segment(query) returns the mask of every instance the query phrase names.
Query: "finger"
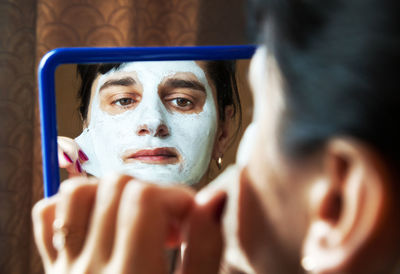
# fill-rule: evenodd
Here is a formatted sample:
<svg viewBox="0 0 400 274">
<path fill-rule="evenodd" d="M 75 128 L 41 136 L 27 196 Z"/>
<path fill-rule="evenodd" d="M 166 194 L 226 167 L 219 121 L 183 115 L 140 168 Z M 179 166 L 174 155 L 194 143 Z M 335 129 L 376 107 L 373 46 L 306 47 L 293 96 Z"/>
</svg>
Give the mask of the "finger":
<svg viewBox="0 0 400 274">
<path fill-rule="evenodd" d="M 131 181 L 127 185 L 121 198 L 121 202 L 118 212 L 116 240 L 112 257 L 112 264 L 121 273 L 167 273 L 167 262 L 165 250 L 166 244 L 169 237 L 170 229 L 175 224 L 181 223 L 190 210 L 193 202 L 194 192 L 185 188 L 173 187 L 164 188 L 135 181 Z"/>
<path fill-rule="evenodd" d="M 73 161 L 69 155 L 65 152 L 58 148 L 59 167 L 64 169 L 68 172 L 69 178 L 80 176 L 85 176 L 86 174 L 84 170 L 82 168 L 81 164 L 79 160 Z"/>
<path fill-rule="evenodd" d="M 88 232 L 88 240 L 84 252 L 88 254 L 96 254 L 94 259 L 103 262 L 109 259 L 113 245 L 115 230 L 116 217 L 121 195 L 125 186 L 132 177 L 125 175 L 119 175 L 113 174 L 106 177 L 101 181 L 99 183 L 96 200 L 93 211 Z"/>
<path fill-rule="evenodd" d="M 241 168 L 236 165 L 231 165 L 225 169 L 222 173 L 199 192 L 197 196 L 203 196 L 205 200 L 206 199 L 209 199 L 205 197 L 210 197 L 214 195 L 215 193 L 220 191 L 224 191 L 230 194 L 235 188 L 232 188 L 232 182 L 236 182 L 237 180 L 240 169 Z"/>
<path fill-rule="evenodd" d="M 208 273 L 219 273 L 220 265 L 223 247 L 223 243 L 221 218 L 226 202 L 227 197 L 225 192 L 221 191 L 214 194 L 213 196 L 206 200 L 196 197 L 196 203 L 187 221 L 185 232 L 185 238 L 182 262 L 179 273 L 203 274 Z"/>
<path fill-rule="evenodd" d="M 53 230 L 52 226 L 54 221 L 56 204 L 58 200 L 58 196 L 56 195 L 49 198 L 42 200 L 35 204 L 32 210 L 33 231 L 36 244 L 37 247 L 45 266 L 49 266 L 56 258 L 57 252 L 53 246 L 52 241 L 53 234 Z"/>
<path fill-rule="evenodd" d="M 74 160 L 72 160 L 71 156 L 69 156 L 59 145 L 58 147 L 58 151 L 59 167 L 62 168 L 67 168 L 74 165 Z"/>
<path fill-rule="evenodd" d="M 225 206 L 222 223 L 224 239 L 224 258 L 223 258 L 225 266 L 231 269 L 235 269 L 240 272 L 247 273 L 252 272 L 245 256 L 244 255 L 237 237 L 238 229 L 238 219 L 237 215 L 238 211 L 239 187 L 239 180 L 245 170 L 243 167 L 236 165 L 231 165 L 220 175 L 203 189 L 196 195 L 196 200 L 202 200 L 206 201 L 212 199 L 216 193 L 221 191 L 226 192 L 229 198 Z"/>
<path fill-rule="evenodd" d="M 81 175 L 85 175 L 81 165 L 84 162 L 88 160 L 87 155 L 82 151 L 77 143 L 73 139 L 66 137 L 58 137 L 57 142 L 58 140 L 58 152 L 59 164 L 60 168 L 65 168 L 71 177 Z"/>
<path fill-rule="evenodd" d="M 60 160 L 64 159 L 69 163 L 76 162 L 79 158 L 78 152 L 80 148 L 79 147 L 73 139 L 66 137 L 58 136 L 57 140 L 59 151 L 65 152 L 65 154 L 61 155 L 64 157 L 60 157 Z"/>
<path fill-rule="evenodd" d="M 64 256 L 68 260 L 74 259 L 80 253 L 85 241 L 87 229 L 96 195 L 96 191 L 98 186 L 96 179 L 92 178 L 82 178 L 77 178 L 68 180 L 60 186 L 59 197 L 59 201 L 56 207 L 56 220 L 66 229 L 65 242 L 64 247 L 59 252 L 59 257 Z"/>
<path fill-rule="evenodd" d="M 80 162 L 84 162 L 89 160 L 88 156 L 84 153 L 82 149 L 79 149 L 78 152 L 78 154 Z"/>
<path fill-rule="evenodd" d="M 81 164 L 79 160 L 78 160 L 70 167 L 65 169 L 67 170 L 69 174 L 69 178 L 77 177 L 78 176 L 82 176 L 86 177 L 87 175 L 85 171 L 83 169 Z"/>
</svg>

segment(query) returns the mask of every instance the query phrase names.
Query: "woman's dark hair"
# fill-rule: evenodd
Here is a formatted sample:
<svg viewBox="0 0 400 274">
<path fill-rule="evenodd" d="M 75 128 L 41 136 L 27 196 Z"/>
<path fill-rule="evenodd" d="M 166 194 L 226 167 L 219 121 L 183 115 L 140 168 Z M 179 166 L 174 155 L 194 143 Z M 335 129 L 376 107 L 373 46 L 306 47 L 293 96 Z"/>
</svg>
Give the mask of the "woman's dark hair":
<svg viewBox="0 0 400 274">
<path fill-rule="evenodd" d="M 254 19 L 250 27 L 257 27 L 259 42 L 266 45 L 268 49 L 276 58 L 284 83 L 284 94 L 287 107 L 284 114 L 281 126 L 281 139 L 283 150 L 291 156 L 303 156 L 321 148 L 330 137 L 337 136 L 348 136 L 369 144 L 380 152 L 396 169 L 400 162 L 400 131 L 397 123 L 400 116 L 400 31 L 400 1 L 394 0 L 253 0 L 249 9 Z"/>
<path fill-rule="evenodd" d="M 214 60 L 210 61 L 206 61 L 206 73 L 211 79 L 215 85 L 219 117 L 220 121 L 225 121 L 225 110 L 227 106 L 233 106 L 233 117 L 235 117 L 238 125 L 235 132 L 234 137 L 238 134 L 241 125 L 242 115 L 240 100 L 236 78 L 236 61 L 232 60 Z M 79 111 L 83 120 L 85 121 L 87 117 L 91 93 L 92 84 L 98 74 L 104 74 L 114 68 L 117 69 L 121 66 L 121 62 L 116 64 L 82 64 L 77 66 L 77 73 L 81 80 L 81 84 L 78 93 L 78 98 L 80 102 Z"/>
</svg>

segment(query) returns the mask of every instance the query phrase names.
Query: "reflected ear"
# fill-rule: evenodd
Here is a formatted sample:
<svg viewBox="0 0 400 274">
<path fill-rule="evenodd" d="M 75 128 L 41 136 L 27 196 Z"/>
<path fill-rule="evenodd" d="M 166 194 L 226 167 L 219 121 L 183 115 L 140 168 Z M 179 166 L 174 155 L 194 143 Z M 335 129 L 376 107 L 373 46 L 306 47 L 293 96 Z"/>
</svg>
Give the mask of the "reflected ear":
<svg viewBox="0 0 400 274">
<path fill-rule="evenodd" d="M 229 106 L 225 107 L 225 120 L 219 122 L 219 127 L 217 131 L 214 148 L 213 155 L 214 160 L 219 158 L 217 157 L 222 157 L 225 152 L 226 151 L 229 144 L 229 142 L 231 138 L 232 123 L 233 113 L 234 111 L 233 106 L 229 105 Z"/>
<path fill-rule="evenodd" d="M 303 248 L 303 256 L 302 264 L 305 269 L 317 272 L 341 273 L 349 269 L 357 262 L 357 258 L 372 239 L 383 219 L 385 209 L 384 202 L 387 195 L 387 171 L 380 157 L 364 144 L 346 139 L 334 139 L 328 143 L 324 152 L 324 159 L 322 176 L 313 184 L 310 190 L 311 197 L 310 201 L 311 219 L 310 224 Z"/>
</svg>

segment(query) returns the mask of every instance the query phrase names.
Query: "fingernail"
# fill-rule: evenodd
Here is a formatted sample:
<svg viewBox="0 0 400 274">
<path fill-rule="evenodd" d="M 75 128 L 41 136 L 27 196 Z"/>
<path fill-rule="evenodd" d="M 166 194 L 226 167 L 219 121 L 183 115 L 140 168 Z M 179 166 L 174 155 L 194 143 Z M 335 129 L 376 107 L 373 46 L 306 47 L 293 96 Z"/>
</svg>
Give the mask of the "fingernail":
<svg viewBox="0 0 400 274">
<path fill-rule="evenodd" d="M 63 152 L 63 154 L 65 158 L 69 163 L 73 163 L 72 159 L 70 158 L 66 152 Z"/>
<path fill-rule="evenodd" d="M 218 225 L 221 221 L 222 217 L 225 207 L 227 199 L 227 198 L 226 194 L 218 203 L 215 208 L 214 214 L 214 218 L 217 224 L 218 222 Z"/>
<path fill-rule="evenodd" d="M 76 167 L 79 173 L 82 173 L 82 169 L 80 164 L 77 160 L 76 165 Z"/>
<path fill-rule="evenodd" d="M 88 156 L 81 150 L 79 150 L 78 153 L 81 160 L 85 161 L 89 160 Z"/>
</svg>

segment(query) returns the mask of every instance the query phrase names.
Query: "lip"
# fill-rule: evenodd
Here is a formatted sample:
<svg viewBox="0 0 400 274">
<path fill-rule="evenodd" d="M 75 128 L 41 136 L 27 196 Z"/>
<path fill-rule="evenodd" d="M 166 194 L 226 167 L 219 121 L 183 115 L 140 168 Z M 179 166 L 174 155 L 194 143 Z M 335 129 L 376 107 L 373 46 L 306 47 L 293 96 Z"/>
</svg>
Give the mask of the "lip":
<svg viewBox="0 0 400 274">
<path fill-rule="evenodd" d="M 128 150 L 123 154 L 122 158 L 124 163 L 128 163 L 139 162 L 151 164 L 159 164 L 163 165 L 170 164 L 176 164 L 180 162 L 180 158 L 179 154 L 175 148 L 164 147 L 160 148 L 145 149 L 137 150 Z"/>
</svg>

